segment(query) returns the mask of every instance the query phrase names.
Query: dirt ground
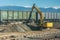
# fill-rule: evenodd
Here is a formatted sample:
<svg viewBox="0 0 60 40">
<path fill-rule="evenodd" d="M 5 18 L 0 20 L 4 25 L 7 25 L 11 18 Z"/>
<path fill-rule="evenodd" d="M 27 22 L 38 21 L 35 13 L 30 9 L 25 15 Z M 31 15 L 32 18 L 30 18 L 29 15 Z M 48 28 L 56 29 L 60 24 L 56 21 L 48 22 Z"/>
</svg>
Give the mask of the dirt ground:
<svg viewBox="0 0 60 40">
<path fill-rule="evenodd" d="M 54 22 L 53 25 L 54 23 L 54 28 L 59 28 L 60 30 L 60 22 Z"/>
</svg>

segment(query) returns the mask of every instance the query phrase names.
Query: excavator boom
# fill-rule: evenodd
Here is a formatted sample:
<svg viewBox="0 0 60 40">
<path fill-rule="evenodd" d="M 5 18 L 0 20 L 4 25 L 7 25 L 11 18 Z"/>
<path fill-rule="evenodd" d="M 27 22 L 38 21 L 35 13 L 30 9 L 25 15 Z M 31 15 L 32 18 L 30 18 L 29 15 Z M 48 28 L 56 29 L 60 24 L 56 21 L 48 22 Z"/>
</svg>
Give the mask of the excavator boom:
<svg viewBox="0 0 60 40">
<path fill-rule="evenodd" d="M 34 5 L 36 4 L 33 4 L 32 9 L 31 13 L 30 11 L 29 21 L 31 18 L 31 16 L 34 9 L 37 9 L 35 10 L 39 13 L 40 17 L 40 24 L 43 24 L 44 17 L 42 13 L 39 8 Z"/>
<path fill-rule="evenodd" d="M 32 8 L 33 9 L 31 10 L 36 9 L 40 16 L 40 24 L 43 24 L 44 17 L 42 13 L 38 7 L 36 5 L 35 7 L 35 3 Z"/>
</svg>

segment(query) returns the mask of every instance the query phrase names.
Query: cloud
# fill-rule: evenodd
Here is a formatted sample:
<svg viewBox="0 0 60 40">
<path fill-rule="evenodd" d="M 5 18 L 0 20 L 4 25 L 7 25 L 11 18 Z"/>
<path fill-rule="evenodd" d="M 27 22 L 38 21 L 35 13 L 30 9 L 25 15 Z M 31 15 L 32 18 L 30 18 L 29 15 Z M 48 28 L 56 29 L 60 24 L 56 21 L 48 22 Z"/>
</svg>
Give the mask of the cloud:
<svg viewBox="0 0 60 40">
<path fill-rule="evenodd" d="M 59 7 L 60 9 L 60 6 L 53 6 L 52 8 L 58 9 Z"/>
<path fill-rule="evenodd" d="M 60 7 L 60 6 L 53 6 L 51 7 L 43 7 L 46 8 L 50 8 L 59 9 Z"/>
<path fill-rule="evenodd" d="M 23 7 L 30 8 L 31 8 L 31 6 L 25 6 Z"/>
<path fill-rule="evenodd" d="M 48 7 L 43 7 L 46 8 L 50 8 Z"/>
</svg>

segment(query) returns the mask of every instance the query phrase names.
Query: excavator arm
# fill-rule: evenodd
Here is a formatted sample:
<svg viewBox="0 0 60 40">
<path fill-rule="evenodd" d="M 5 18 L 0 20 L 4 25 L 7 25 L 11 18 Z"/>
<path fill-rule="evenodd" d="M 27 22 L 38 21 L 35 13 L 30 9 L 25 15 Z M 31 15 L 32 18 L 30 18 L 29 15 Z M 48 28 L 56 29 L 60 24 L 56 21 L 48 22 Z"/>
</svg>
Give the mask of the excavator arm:
<svg viewBox="0 0 60 40">
<path fill-rule="evenodd" d="M 33 11 L 34 9 L 39 13 L 40 17 L 40 23 L 42 26 L 44 18 L 44 17 L 42 13 L 38 7 L 36 5 L 35 7 L 35 3 L 32 8 Z"/>
<path fill-rule="evenodd" d="M 32 11 L 30 12 L 29 21 L 31 18 L 31 16 L 34 9 L 39 13 L 40 17 L 40 25 L 44 24 L 43 23 L 44 17 L 42 13 L 39 8 L 35 6 L 35 3 L 32 7 Z"/>
</svg>

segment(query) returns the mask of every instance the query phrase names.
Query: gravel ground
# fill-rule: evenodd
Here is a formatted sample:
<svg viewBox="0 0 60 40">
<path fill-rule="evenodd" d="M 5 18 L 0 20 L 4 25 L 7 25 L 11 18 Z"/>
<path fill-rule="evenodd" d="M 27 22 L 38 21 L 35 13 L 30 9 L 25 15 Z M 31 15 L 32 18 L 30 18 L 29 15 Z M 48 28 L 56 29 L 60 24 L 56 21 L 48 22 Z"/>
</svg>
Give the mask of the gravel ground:
<svg viewBox="0 0 60 40">
<path fill-rule="evenodd" d="M 60 30 L 60 22 L 54 22 L 54 28 L 59 28 Z"/>
</svg>

